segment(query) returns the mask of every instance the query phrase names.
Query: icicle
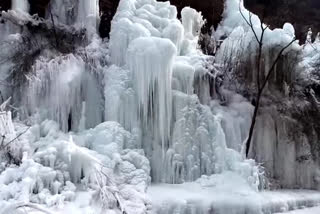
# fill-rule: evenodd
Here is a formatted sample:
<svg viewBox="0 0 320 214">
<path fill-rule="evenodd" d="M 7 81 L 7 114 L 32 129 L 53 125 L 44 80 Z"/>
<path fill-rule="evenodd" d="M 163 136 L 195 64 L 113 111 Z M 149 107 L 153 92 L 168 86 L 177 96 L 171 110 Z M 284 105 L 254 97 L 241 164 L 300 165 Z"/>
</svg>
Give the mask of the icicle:
<svg viewBox="0 0 320 214">
<path fill-rule="evenodd" d="M 36 61 L 35 65 L 33 67 L 34 74 L 28 75 L 28 84 L 26 94 L 21 101 L 25 111 L 22 116 L 27 117 L 28 114 L 39 113 L 41 118 L 50 119 L 58 122 L 60 125 L 63 131 L 77 130 L 80 125 L 80 121 L 84 123 L 84 116 L 86 124 L 85 127 L 92 127 L 100 123 L 102 118 L 100 108 L 101 96 L 99 90 L 97 89 L 98 83 L 92 75 L 85 71 L 85 65 L 81 58 L 79 58 L 71 54 L 63 57 L 58 57 L 49 61 L 45 58 Z M 86 90 L 82 90 L 82 88 L 86 88 Z M 85 104 L 85 109 L 82 105 Z"/>
<path fill-rule="evenodd" d="M 165 145 L 170 136 L 171 112 L 171 102 L 172 104 L 171 90 L 172 70 L 173 60 L 176 54 L 176 48 L 170 40 L 150 37 L 148 38 L 138 38 L 131 43 L 128 50 L 128 57 L 127 59 L 129 68 L 132 72 L 133 78 L 133 86 L 136 92 L 138 104 L 139 115 L 141 115 L 141 121 L 143 125 L 143 130 L 148 130 L 148 129 L 154 134 L 155 142 L 156 144 L 161 143 L 153 147 L 161 147 L 161 155 L 163 159 L 166 150 Z M 150 125 L 154 128 L 150 130 L 150 126 Z"/>
<path fill-rule="evenodd" d="M 86 110 L 86 103 L 84 100 L 82 103 L 81 117 L 79 122 L 79 126 L 78 130 L 81 131 L 85 130 L 86 126 L 85 128 L 86 120 L 86 114 L 85 116 Z"/>
<path fill-rule="evenodd" d="M 24 12 L 28 13 L 29 11 L 29 4 L 28 0 L 12 0 L 12 10 L 23 12 Z"/>
<path fill-rule="evenodd" d="M 306 39 L 305 44 L 311 44 L 312 42 L 312 31 L 310 27 L 309 30 L 308 30 Z"/>
<path fill-rule="evenodd" d="M 316 38 L 315 39 L 315 43 L 318 44 L 320 43 L 320 32 L 318 32 Z"/>
<path fill-rule="evenodd" d="M 88 38 L 91 38 L 93 34 L 97 32 L 97 30 L 99 23 L 99 0 L 79 0 L 78 5 L 78 15 L 76 21 L 76 26 L 77 24 L 82 25 L 84 25 L 87 31 Z"/>
</svg>

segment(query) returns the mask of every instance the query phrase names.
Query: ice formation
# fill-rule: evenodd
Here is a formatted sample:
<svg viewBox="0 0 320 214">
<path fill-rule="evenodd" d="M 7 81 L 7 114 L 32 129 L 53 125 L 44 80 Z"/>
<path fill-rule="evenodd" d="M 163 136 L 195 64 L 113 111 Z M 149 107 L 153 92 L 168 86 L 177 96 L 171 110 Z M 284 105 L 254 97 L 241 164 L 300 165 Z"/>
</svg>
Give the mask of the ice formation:
<svg viewBox="0 0 320 214">
<path fill-rule="evenodd" d="M 99 0 L 92 0 L 88 1 L 86 0 L 69 0 L 65 1 L 57 0 L 51 0 L 47 12 L 48 19 L 52 17 L 55 21 L 57 23 L 68 25 L 72 25 L 78 28 L 83 28 L 87 30 L 87 35 L 90 37 L 94 35 L 97 31 L 97 29 L 99 22 Z"/>
<path fill-rule="evenodd" d="M 15 10 L 20 12 L 24 12 L 28 13 L 29 11 L 29 4 L 28 0 L 13 0 L 12 3 L 12 10 Z"/>
<path fill-rule="evenodd" d="M 99 88 L 99 82 L 96 76 L 89 72 L 85 72 L 85 64 L 82 59 L 72 54 L 52 59 L 42 58 L 36 61 L 33 67 L 34 72 L 28 78 L 26 90 L 28 95 L 23 97 L 24 109 L 21 115 L 22 118 L 26 118 L 29 116 L 39 112 L 39 119 L 44 118 L 57 121 L 60 125 L 61 130 L 66 131 L 78 131 L 80 124 L 82 118 L 84 128 L 91 128 L 102 122 L 103 117 L 102 104 L 102 96 Z"/>
<path fill-rule="evenodd" d="M 20 108 L 14 109 L 15 122 L 13 126 L 10 111 L 0 112 L 0 134 L 5 135 L 8 142 L 18 136 L 10 145 L 11 153 L 18 163 L 9 167 L 0 166 L 0 198 L 1 214 L 22 208 L 31 209 L 40 203 L 60 213 L 93 213 L 100 210 L 106 210 L 110 213 L 160 213 L 162 199 L 151 212 L 151 203 L 147 195 L 147 189 L 151 182 L 173 184 L 177 187 L 192 185 L 197 191 L 203 187 L 215 187 L 208 192 L 213 195 L 216 187 L 222 192 L 241 187 L 255 198 L 260 180 L 259 166 L 252 160 L 246 160 L 241 153 L 246 138 L 253 107 L 245 98 L 224 88 L 218 90 L 213 82 L 218 75 L 213 57 L 202 54 L 197 46 L 200 29 L 204 22 L 200 13 L 188 6 L 181 11 L 181 21 L 177 19 L 177 9 L 168 2 L 158 2 L 154 0 L 121 0 L 112 24 L 110 41 L 103 41 L 96 35 L 98 19 L 98 0 L 52 0 L 48 6 L 46 18 L 60 28 L 86 29 L 87 33 L 80 46 L 68 53 L 60 53 L 50 46 L 40 51 L 20 87 L 4 89 L 6 98 L 14 94 L 13 101 Z M 216 35 L 229 34 L 217 56 L 232 50 L 235 38 L 243 38 L 247 41 L 252 40 L 252 35 L 247 34 L 244 26 L 234 27 L 239 24 L 238 1 L 227 1 L 226 17 Z M 295 33 L 291 24 L 285 24 L 282 30 L 266 31 L 267 44 L 274 45 L 281 39 L 280 43 L 290 40 Z M 4 49 L 6 53 L 15 50 L 9 44 L 23 41 L 23 32 L 12 28 L 7 23 L 0 27 L 0 33 L 5 31 L 5 41 L 9 42 Z M 206 213 L 207 205 L 199 209 L 192 207 L 193 211 L 188 210 L 186 203 L 180 201 L 164 208 L 164 213 L 169 213 L 173 210 L 180 213 Z M 20 1 L 14 1 L 12 15 L 27 12 L 28 5 Z M 13 63 L 9 60 L 7 64 L 0 66 L 5 81 Z M 262 207 L 252 206 L 252 201 L 248 200 L 249 212 L 254 213 Z M 254 24 L 260 27 L 260 21 L 254 16 Z M 245 48 L 252 48 L 249 43 L 245 43 Z M 151 189 L 151 196 L 156 189 Z M 319 201 L 315 195 L 315 203 Z"/>
<path fill-rule="evenodd" d="M 286 57 L 276 67 L 270 80 L 267 85 L 264 93 L 266 97 L 263 101 L 261 113 L 257 120 L 256 128 L 250 157 L 254 157 L 257 162 L 262 163 L 269 176 L 277 179 L 276 184 L 285 188 L 299 187 L 308 188 L 318 188 L 319 184 L 319 168 L 315 162 L 311 157 L 313 140 L 309 138 L 307 134 L 300 132 L 301 128 L 301 124 L 291 114 L 292 109 L 284 114 L 279 113 L 279 105 L 274 103 L 276 96 L 280 99 L 289 110 L 293 103 L 303 110 L 304 102 L 295 100 L 290 94 L 301 90 L 298 85 L 302 82 L 317 78 L 313 76 L 314 70 L 312 65 L 319 56 L 317 52 L 319 48 L 316 42 L 311 41 L 311 33 L 310 29 L 307 35 L 307 43 L 301 46 L 296 41 L 285 51 Z M 241 68 L 237 75 L 240 75 L 245 84 L 241 86 L 229 84 L 232 89 L 244 92 L 255 87 L 256 69 L 255 55 L 258 44 L 253 34 L 248 25 L 241 16 L 239 10 L 239 6 L 244 16 L 249 20 L 249 11 L 244 8 L 241 1 L 227 1 L 223 20 L 217 30 L 217 37 L 224 36 L 228 36 L 221 45 L 216 56 L 216 60 L 223 63 L 226 68 L 237 67 L 237 63 L 244 61 L 248 64 Z M 262 52 L 263 60 L 263 66 L 262 70 L 268 71 L 279 49 L 287 45 L 295 37 L 295 31 L 293 26 L 289 23 L 285 23 L 282 28 L 272 30 L 267 28 L 264 35 Z M 261 22 L 256 15 L 252 14 L 253 29 L 257 32 L 258 38 L 261 34 Z M 290 62 L 301 62 L 297 67 L 290 67 Z M 295 134 L 290 138 L 292 130 Z M 229 56 L 230 61 L 226 60 L 226 56 Z M 231 80 L 234 73 L 230 72 Z M 286 156 L 283 156 L 283 151 L 286 151 Z"/>
<path fill-rule="evenodd" d="M 208 57 L 201 54 L 197 47 L 197 37 L 203 21 L 201 15 L 192 8 L 184 8 L 182 12 L 182 23 L 176 20 L 177 10 L 167 2 L 125 0 L 120 2 L 118 12 L 113 21 L 110 41 L 111 61 L 122 69 L 124 74 L 123 80 L 132 84 L 123 84 L 116 97 L 118 106 L 114 108 L 118 110 L 130 100 L 137 100 L 129 106 L 133 115 L 128 118 L 138 118 L 138 123 L 133 126 L 131 122 L 124 121 L 123 115 L 129 114 L 125 108 L 122 113 L 117 112 L 118 118 L 111 116 L 110 118 L 119 122 L 128 130 L 139 130 L 142 148 L 151 162 L 151 176 L 154 182 L 180 183 L 186 181 L 193 181 L 205 174 L 221 173 L 226 170 L 247 171 L 246 167 L 252 172 L 245 175 L 246 179 L 250 177 L 255 186 L 257 182 L 258 170 L 254 170 L 255 166 L 242 160 L 240 153 L 241 144 L 244 137 L 232 136 L 228 126 L 222 127 L 221 118 L 225 112 L 201 104 L 193 88 L 195 77 L 204 78 L 210 71 L 205 68 Z M 237 150 L 233 150 L 227 147 L 228 143 L 237 145 Z M 235 128 L 243 134 L 245 127 L 239 127 Z M 110 97 L 109 93 L 115 94 L 115 91 L 106 91 L 106 96 Z M 247 119 L 251 112 L 250 107 L 246 114 Z M 225 133 L 229 134 L 228 139 L 236 142 L 228 142 Z M 121 98 L 122 102 L 118 101 L 122 95 L 128 98 Z M 127 93 L 130 89 L 133 93 Z"/>
</svg>

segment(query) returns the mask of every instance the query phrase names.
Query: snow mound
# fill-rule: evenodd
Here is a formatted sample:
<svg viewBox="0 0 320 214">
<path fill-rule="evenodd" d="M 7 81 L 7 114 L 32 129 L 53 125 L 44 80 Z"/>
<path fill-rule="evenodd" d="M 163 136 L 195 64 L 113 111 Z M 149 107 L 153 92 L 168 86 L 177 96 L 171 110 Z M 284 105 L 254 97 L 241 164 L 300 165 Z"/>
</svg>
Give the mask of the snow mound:
<svg viewBox="0 0 320 214">
<path fill-rule="evenodd" d="M 74 134 L 65 134 L 59 131 L 57 123 L 47 120 L 38 125 L 32 126 L 25 135 L 21 135 L 21 139 L 28 142 L 31 149 L 26 151 L 20 165 L 7 167 L 0 175 L 0 187 L 1 205 L 7 206 L 17 203 L 26 203 L 44 204 L 52 209 L 63 209 L 66 202 L 71 202 L 75 200 L 79 191 L 86 191 L 90 193 L 87 206 L 105 209 L 119 209 L 128 212 L 145 213 L 147 203 L 145 196 L 146 189 L 150 182 L 149 171 L 150 173 L 149 163 L 142 150 L 125 150 L 125 145 L 131 143 L 131 135 L 127 132 L 118 124 L 114 122 L 109 122 L 103 123 L 92 129 Z M 139 209 L 135 208 L 139 205 Z"/>
</svg>

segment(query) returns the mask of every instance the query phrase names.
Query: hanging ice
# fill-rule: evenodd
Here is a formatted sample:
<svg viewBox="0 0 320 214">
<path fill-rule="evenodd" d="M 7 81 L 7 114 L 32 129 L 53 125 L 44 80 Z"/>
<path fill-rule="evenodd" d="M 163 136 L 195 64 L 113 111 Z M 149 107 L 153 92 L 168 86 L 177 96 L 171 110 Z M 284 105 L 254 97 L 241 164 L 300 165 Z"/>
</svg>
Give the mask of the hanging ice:
<svg viewBox="0 0 320 214">
<path fill-rule="evenodd" d="M 50 60 L 43 58 L 36 62 L 31 73 L 28 77 L 27 95 L 22 97 L 22 103 L 24 103 L 25 110 L 21 116 L 26 117 L 35 113 L 39 113 L 40 118 L 36 120 L 41 121 L 44 119 L 51 119 L 56 121 L 60 124 L 60 128 L 64 131 L 72 130 L 77 131 L 80 125 L 87 128 L 93 127 L 103 121 L 103 113 L 101 110 L 101 104 L 102 96 L 98 87 L 99 83 L 95 76 L 85 71 L 85 65 L 82 59 L 71 54 L 66 56 Z M 80 122 L 85 123 L 86 124 L 80 124 Z M 83 121 L 84 117 L 87 120 Z"/>
<path fill-rule="evenodd" d="M 28 14 L 29 10 L 29 4 L 28 0 L 12 0 L 12 10 L 18 11 L 21 12 L 27 12 Z"/>
</svg>

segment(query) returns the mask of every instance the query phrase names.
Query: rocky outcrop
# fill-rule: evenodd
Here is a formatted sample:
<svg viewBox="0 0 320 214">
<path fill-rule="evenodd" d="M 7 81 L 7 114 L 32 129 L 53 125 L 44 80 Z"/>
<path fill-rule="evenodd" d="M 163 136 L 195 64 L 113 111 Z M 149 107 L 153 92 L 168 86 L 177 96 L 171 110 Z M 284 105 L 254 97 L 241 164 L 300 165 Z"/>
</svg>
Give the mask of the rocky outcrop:
<svg viewBox="0 0 320 214">
<path fill-rule="evenodd" d="M 11 1 L 0 1 L 0 12 L 2 10 L 6 11 L 11 8 Z"/>
<path fill-rule="evenodd" d="M 46 14 L 47 7 L 50 1 L 51 0 L 28 0 L 30 5 L 30 14 L 38 14 L 39 17 L 43 17 L 44 18 Z"/>
<path fill-rule="evenodd" d="M 120 0 L 100 0 L 99 4 L 100 12 L 100 17 L 101 19 L 99 29 L 100 36 L 103 38 L 108 37 L 111 29 L 111 23 L 112 19 L 115 14 Z"/>
</svg>

